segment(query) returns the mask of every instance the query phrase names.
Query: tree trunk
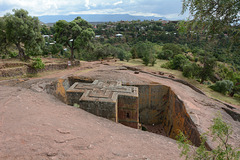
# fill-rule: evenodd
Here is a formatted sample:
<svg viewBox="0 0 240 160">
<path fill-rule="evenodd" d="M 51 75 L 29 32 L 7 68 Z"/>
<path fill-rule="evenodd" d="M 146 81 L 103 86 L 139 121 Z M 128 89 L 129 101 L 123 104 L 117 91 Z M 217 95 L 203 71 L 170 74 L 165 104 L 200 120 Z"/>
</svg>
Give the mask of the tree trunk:
<svg viewBox="0 0 240 160">
<path fill-rule="evenodd" d="M 233 97 L 236 91 L 235 88 L 233 88 L 229 95 L 231 97 Z"/>
<path fill-rule="evenodd" d="M 17 46 L 19 52 L 19 56 L 20 60 L 25 61 L 29 59 L 29 56 L 26 56 L 23 48 L 21 48 L 20 44 L 15 45 Z"/>
<path fill-rule="evenodd" d="M 200 84 L 204 84 L 203 83 L 205 80 L 204 76 L 203 78 L 202 76 L 200 83 Z"/>
<path fill-rule="evenodd" d="M 231 97 L 233 97 L 235 93 L 233 90 L 229 95 Z"/>
<path fill-rule="evenodd" d="M 74 59 L 74 50 L 75 49 L 71 48 L 71 53 L 70 60 L 73 61 Z"/>
</svg>

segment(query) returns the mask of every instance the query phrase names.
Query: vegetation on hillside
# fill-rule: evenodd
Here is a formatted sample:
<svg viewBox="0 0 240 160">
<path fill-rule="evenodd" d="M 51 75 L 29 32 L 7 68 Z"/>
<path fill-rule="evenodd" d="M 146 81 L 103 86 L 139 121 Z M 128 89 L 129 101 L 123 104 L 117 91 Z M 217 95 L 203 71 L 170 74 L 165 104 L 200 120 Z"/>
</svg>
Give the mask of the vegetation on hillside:
<svg viewBox="0 0 240 160">
<path fill-rule="evenodd" d="M 13 14 L 8 13 L 2 18 L 0 18 L 0 54 L 1 58 L 15 58 L 26 59 L 30 57 L 40 56 L 47 57 L 77 59 L 90 61 L 104 59 L 109 57 L 118 58 L 122 61 L 138 58 L 142 59 L 142 63 L 147 66 L 155 66 L 157 59 L 166 60 L 165 64 L 161 65 L 161 67 L 182 72 L 183 76 L 209 86 L 213 90 L 229 96 L 240 97 L 240 64 L 239 23 L 234 23 L 239 16 L 235 16 L 236 8 L 229 15 L 230 19 L 224 19 L 224 23 L 217 23 L 216 28 L 213 28 L 210 22 L 206 24 L 206 20 L 212 17 L 206 17 L 200 21 L 195 21 L 200 19 L 195 18 L 194 21 L 168 21 L 161 20 L 157 21 L 125 21 L 104 23 L 96 25 L 91 25 L 80 17 L 76 17 L 73 21 L 69 22 L 60 20 L 52 27 L 44 25 L 39 25 L 38 18 L 29 16 L 26 10 L 13 10 Z M 184 11 L 189 7 L 193 10 L 199 7 L 194 8 L 192 4 L 198 4 L 198 0 L 184 1 Z M 200 7 L 204 11 L 199 11 L 199 15 L 206 16 L 204 9 Z M 218 29 L 217 25 L 223 26 L 219 32 L 213 31 Z M 220 4 L 215 7 L 223 10 L 222 2 Z M 203 7 L 212 6 L 212 4 L 207 4 Z M 202 25 L 206 28 L 198 27 Z"/>
</svg>

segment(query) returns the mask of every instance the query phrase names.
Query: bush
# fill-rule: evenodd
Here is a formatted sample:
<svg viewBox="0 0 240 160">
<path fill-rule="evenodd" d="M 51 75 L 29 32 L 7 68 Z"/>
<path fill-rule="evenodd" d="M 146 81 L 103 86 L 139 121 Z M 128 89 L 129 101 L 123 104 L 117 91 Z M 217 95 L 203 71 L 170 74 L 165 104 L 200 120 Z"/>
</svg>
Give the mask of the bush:
<svg viewBox="0 0 240 160">
<path fill-rule="evenodd" d="M 119 61 L 123 61 L 125 58 L 125 52 L 121 49 L 119 49 L 117 55 L 117 57 L 121 60 Z"/>
<path fill-rule="evenodd" d="M 18 55 L 18 53 L 14 52 L 9 52 L 9 57 L 12 58 L 16 58 Z"/>
<path fill-rule="evenodd" d="M 45 66 L 41 59 L 42 58 L 35 58 L 34 60 L 33 58 L 32 67 L 35 69 L 43 69 Z"/>
<path fill-rule="evenodd" d="M 180 46 L 172 43 L 166 43 L 168 44 L 164 44 L 162 49 L 163 51 L 170 50 L 171 50 L 173 54 L 171 58 L 170 56 L 171 59 L 174 55 L 182 54 L 182 50 Z"/>
<path fill-rule="evenodd" d="M 161 51 L 158 55 L 158 58 L 161 59 L 169 60 L 169 59 L 173 57 L 173 52 L 170 50 L 165 50 Z"/>
<path fill-rule="evenodd" d="M 152 54 L 150 58 L 151 65 L 154 66 L 156 63 L 157 57 L 156 59 L 157 55 L 153 54 Z"/>
<path fill-rule="evenodd" d="M 0 58 L 5 59 L 8 57 L 6 55 L 1 55 L 3 56 Z"/>
<path fill-rule="evenodd" d="M 233 87 L 233 82 L 229 80 L 224 80 L 220 81 L 217 81 L 216 84 L 215 84 L 209 87 L 215 91 L 225 94 L 228 92 L 232 92 L 231 91 Z"/>
<path fill-rule="evenodd" d="M 131 51 L 131 52 L 133 56 L 133 58 L 134 56 L 135 58 L 137 53 L 137 57 L 140 58 L 143 60 L 143 64 L 147 66 L 149 65 L 147 64 L 152 64 L 153 66 L 156 62 L 156 57 L 158 48 L 157 45 L 148 41 L 144 41 L 146 42 L 139 42 L 135 45 L 133 47 Z"/>
<path fill-rule="evenodd" d="M 170 69 L 171 68 L 171 64 L 170 61 L 167 62 L 161 65 L 162 68 Z"/>
<path fill-rule="evenodd" d="M 218 146 L 210 151 L 206 149 L 205 144 L 207 140 L 206 135 L 209 133 L 204 133 L 201 137 L 201 145 L 195 149 L 185 135 L 180 130 L 180 132 L 177 137 L 177 141 L 179 148 L 183 148 L 182 149 L 180 156 L 185 156 L 187 160 L 188 159 L 200 160 L 204 159 L 215 160 L 225 160 L 223 159 L 230 160 L 239 160 L 240 156 L 240 151 L 239 151 L 231 146 L 228 142 L 229 139 L 232 133 L 232 130 L 230 125 L 223 121 L 221 115 L 217 116 L 219 117 L 213 119 L 213 124 L 210 128 L 211 133 L 210 134 L 211 137 L 213 137 L 212 141 L 216 141 L 218 142 Z"/>
<path fill-rule="evenodd" d="M 182 72 L 183 76 L 190 78 L 192 78 L 198 75 L 199 68 L 197 64 L 195 63 L 189 63 L 183 66 L 183 74 Z"/>
<path fill-rule="evenodd" d="M 187 63 L 191 63 L 190 62 L 184 55 L 180 54 L 179 54 L 175 56 L 174 57 L 171 61 L 170 60 L 171 66 L 172 69 L 176 69 L 183 70 L 183 66 L 187 64 Z"/>
<path fill-rule="evenodd" d="M 148 65 L 150 62 L 150 57 L 147 55 L 142 58 L 143 62 L 144 65 L 147 66 L 148 66 Z"/>
<path fill-rule="evenodd" d="M 127 61 L 128 62 L 132 56 L 131 52 L 128 51 L 127 53 L 126 51 L 125 58 Z"/>
</svg>

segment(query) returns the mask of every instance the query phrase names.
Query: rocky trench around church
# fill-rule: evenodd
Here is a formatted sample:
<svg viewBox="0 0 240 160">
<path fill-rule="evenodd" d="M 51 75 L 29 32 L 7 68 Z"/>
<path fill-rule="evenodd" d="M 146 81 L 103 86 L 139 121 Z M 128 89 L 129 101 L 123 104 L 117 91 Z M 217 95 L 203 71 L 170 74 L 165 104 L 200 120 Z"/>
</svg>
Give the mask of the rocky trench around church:
<svg viewBox="0 0 240 160">
<path fill-rule="evenodd" d="M 175 139 L 179 132 L 182 131 L 189 139 L 194 145 L 199 146 L 201 142 L 200 138 L 200 134 L 196 126 L 187 112 L 184 104 L 182 100 L 172 91 L 170 87 L 159 84 L 131 85 L 138 88 L 138 123 L 139 121 L 138 128 L 140 129 L 165 136 Z M 88 83 L 90 84 L 94 82 L 94 79 L 78 77 L 69 77 L 66 79 L 60 79 L 45 87 L 48 93 L 52 94 L 63 102 L 70 105 L 74 105 L 76 103 L 69 103 L 69 98 L 77 95 L 77 99 L 83 95 L 76 94 L 71 96 L 67 95 L 67 91 L 73 84 L 77 82 L 82 83 Z M 99 116 L 97 112 L 80 107 L 81 108 L 89 112 Z M 130 127 L 135 128 L 131 123 L 121 123 Z M 127 120 L 131 114 L 125 112 L 126 114 L 125 116 Z M 208 149 L 211 149 L 207 143 L 205 144 Z M 103 117 L 115 121 L 114 119 L 102 116 Z M 128 84 L 121 84 L 124 86 L 131 86 Z"/>
</svg>

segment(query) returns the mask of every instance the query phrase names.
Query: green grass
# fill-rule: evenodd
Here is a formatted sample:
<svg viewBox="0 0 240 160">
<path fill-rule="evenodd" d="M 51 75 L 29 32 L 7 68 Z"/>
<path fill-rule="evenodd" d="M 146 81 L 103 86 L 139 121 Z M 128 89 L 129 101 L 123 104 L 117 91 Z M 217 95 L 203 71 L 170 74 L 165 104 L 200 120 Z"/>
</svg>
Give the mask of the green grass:
<svg viewBox="0 0 240 160">
<path fill-rule="evenodd" d="M 181 71 L 162 68 L 161 65 L 169 61 L 165 60 L 159 60 L 159 59 L 155 62 L 157 63 L 153 66 L 145 66 L 147 70 L 148 69 L 149 69 L 153 71 L 159 71 L 164 72 L 169 74 L 173 74 L 177 79 L 181 79 L 186 81 L 191 84 L 203 91 L 206 95 L 212 98 L 220 100 L 231 104 L 240 106 L 240 98 L 238 97 L 231 97 L 227 95 L 224 95 L 220 93 L 216 92 L 209 88 L 209 86 L 205 84 L 201 84 L 197 81 L 194 79 L 189 79 L 183 76 Z M 143 61 L 140 59 L 132 59 L 128 62 L 124 61 L 119 61 L 120 65 L 121 64 L 132 66 L 135 66 L 144 67 Z"/>
</svg>

